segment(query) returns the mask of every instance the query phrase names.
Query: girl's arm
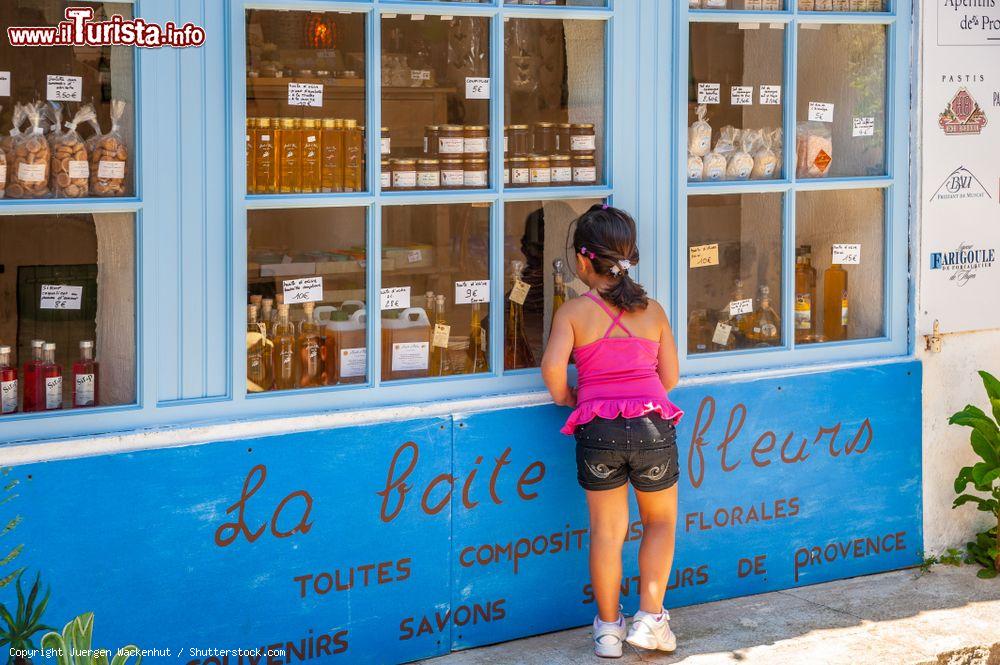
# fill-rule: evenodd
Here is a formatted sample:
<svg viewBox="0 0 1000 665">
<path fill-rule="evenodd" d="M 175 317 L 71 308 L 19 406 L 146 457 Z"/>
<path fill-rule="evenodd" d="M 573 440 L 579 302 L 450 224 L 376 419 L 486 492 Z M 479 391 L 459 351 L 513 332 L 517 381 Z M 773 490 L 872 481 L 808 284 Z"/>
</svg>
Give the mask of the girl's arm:
<svg viewBox="0 0 1000 665">
<path fill-rule="evenodd" d="M 547 345 L 541 363 L 541 370 L 543 379 L 556 405 L 576 407 L 576 393 L 568 386 L 567 373 L 568 365 L 574 343 L 574 332 L 567 313 L 567 307 L 563 306 L 557 311 L 553 321 Z"/>
<path fill-rule="evenodd" d="M 663 325 L 661 331 L 658 359 L 658 374 L 662 384 L 668 392 L 676 386 L 679 380 L 679 364 L 675 339 L 668 319 L 663 311 Z"/>
</svg>

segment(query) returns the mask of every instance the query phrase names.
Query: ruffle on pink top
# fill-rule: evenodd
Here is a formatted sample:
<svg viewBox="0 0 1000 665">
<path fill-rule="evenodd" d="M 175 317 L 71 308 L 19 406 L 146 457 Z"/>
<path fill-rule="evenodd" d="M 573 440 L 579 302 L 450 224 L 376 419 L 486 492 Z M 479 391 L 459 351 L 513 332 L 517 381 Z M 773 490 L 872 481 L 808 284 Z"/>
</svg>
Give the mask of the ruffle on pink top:
<svg viewBox="0 0 1000 665">
<path fill-rule="evenodd" d="M 665 420 L 673 420 L 678 423 L 684 412 L 680 409 L 667 398 L 654 398 L 652 399 L 615 399 L 592 400 L 578 405 L 560 430 L 563 434 L 572 435 L 576 427 L 591 421 L 596 417 L 612 419 L 622 416 L 626 418 L 633 418 L 642 417 L 652 413 L 656 413 Z"/>
</svg>

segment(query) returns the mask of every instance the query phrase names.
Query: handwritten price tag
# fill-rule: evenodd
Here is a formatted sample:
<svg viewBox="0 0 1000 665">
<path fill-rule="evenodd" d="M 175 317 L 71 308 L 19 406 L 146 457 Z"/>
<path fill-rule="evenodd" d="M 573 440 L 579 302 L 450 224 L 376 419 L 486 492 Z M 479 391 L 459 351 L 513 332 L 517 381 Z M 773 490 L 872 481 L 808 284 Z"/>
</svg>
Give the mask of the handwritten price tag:
<svg viewBox="0 0 1000 665">
<path fill-rule="evenodd" d="M 518 304 L 523 305 L 530 290 L 530 285 L 518 278 L 514 284 L 511 290 L 509 298 L 511 302 Z"/>
<path fill-rule="evenodd" d="M 479 99 L 486 100 L 490 99 L 490 77 L 466 77 L 466 99 Z"/>
<path fill-rule="evenodd" d="M 399 287 L 384 288 L 380 290 L 380 301 L 382 310 L 406 309 L 410 307 L 411 286 Z"/>
<path fill-rule="evenodd" d="M 834 115 L 834 109 L 835 105 L 831 103 L 813 102 L 809 102 L 808 109 L 808 121 L 832 123 Z"/>
<path fill-rule="evenodd" d="M 438 348 L 448 348 L 450 336 L 450 326 L 443 324 L 435 324 L 433 333 L 432 346 Z"/>
<path fill-rule="evenodd" d="M 421 250 L 411 250 L 407 252 L 407 263 L 416 263 L 421 261 L 423 257 Z"/>
<path fill-rule="evenodd" d="M 753 299 L 742 299 L 744 300 L 732 301 L 730 302 L 729 309 L 731 316 L 737 316 L 752 313 L 753 309 Z"/>
<path fill-rule="evenodd" d="M 55 75 L 47 75 L 47 99 L 50 101 L 69 101 L 78 102 L 82 100 L 82 77 Z"/>
<path fill-rule="evenodd" d="M 731 86 L 731 105 L 738 106 L 748 106 L 753 104 L 753 86 Z"/>
<path fill-rule="evenodd" d="M 455 283 L 455 304 L 461 304 L 484 303 L 489 302 L 490 294 L 490 285 L 489 280 L 475 280 L 471 281 L 463 281 Z"/>
<path fill-rule="evenodd" d="M 714 266 L 719 264 L 718 243 L 694 246 L 689 249 L 689 267 L 693 269 L 701 267 Z"/>
<path fill-rule="evenodd" d="M 860 265 L 860 260 L 861 244 L 832 244 L 832 259 L 830 263 L 840 265 Z"/>
<path fill-rule="evenodd" d="M 721 95 L 721 84 L 717 83 L 698 83 L 698 104 L 719 104 Z"/>
<path fill-rule="evenodd" d="M 284 302 L 290 304 L 297 303 L 318 302 L 323 300 L 323 281 L 322 277 L 308 277 L 304 278 L 283 281 Z"/>
<path fill-rule="evenodd" d="M 288 104 L 291 106 L 302 106 L 315 107 L 319 108 L 323 106 L 323 84 L 318 84 L 296 83 L 288 83 Z"/>
<path fill-rule="evenodd" d="M 781 85 L 761 85 L 759 89 L 759 103 L 762 105 L 781 105 Z"/>
<path fill-rule="evenodd" d="M 875 122 L 875 117 L 855 117 L 853 120 L 853 124 L 852 133 L 853 137 L 869 137 L 874 136 Z"/>
<path fill-rule="evenodd" d="M 10 97 L 11 79 L 11 73 L 8 71 L 0 71 L 0 96 L 5 97 Z"/>
<path fill-rule="evenodd" d="M 721 322 L 719 322 L 716 327 L 712 340 L 714 344 L 721 346 L 727 346 L 732 330 L 732 326 Z"/>
<path fill-rule="evenodd" d="M 41 288 L 40 309 L 61 310 L 80 310 L 82 306 L 82 298 L 83 286 L 57 285 L 45 285 L 43 284 Z"/>
</svg>

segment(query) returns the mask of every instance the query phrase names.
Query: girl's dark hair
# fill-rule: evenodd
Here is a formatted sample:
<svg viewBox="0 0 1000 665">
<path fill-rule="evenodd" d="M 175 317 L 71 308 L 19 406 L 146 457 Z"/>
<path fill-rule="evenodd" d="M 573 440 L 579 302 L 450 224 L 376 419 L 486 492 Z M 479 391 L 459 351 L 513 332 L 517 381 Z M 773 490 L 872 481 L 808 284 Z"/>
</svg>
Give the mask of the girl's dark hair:
<svg viewBox="0 0 1000 665">
<path fill-rule="evenodd" d="M 628 269 L 637 265 L 639 261 L 639 254 L 636 242 L 637 231 L 635 222 L 630 215 L 622 210 L 597 203 L 577 219 L 573 242 L 576 251 L 589 258 L 597 273 L 611 278 L 611 285 L 600 293 L 604 299 L 618 308 L 630 312 L 645 309 L 648 305 L 648 297 L 644 288 L 632 279 Z"/>
</svg>

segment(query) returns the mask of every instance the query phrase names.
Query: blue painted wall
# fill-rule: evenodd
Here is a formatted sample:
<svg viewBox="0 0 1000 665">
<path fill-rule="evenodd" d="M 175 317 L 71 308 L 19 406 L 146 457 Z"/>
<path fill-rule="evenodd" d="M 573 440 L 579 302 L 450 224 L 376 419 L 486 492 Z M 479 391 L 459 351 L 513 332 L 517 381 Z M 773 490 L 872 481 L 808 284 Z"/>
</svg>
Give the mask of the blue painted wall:
<svg viewBox="0 0 1000 665">
<path fill-rule="evenodd" d="M 44 620 L 60 627 L 78 613 L 95 612 L 95 646 L 115 648 L 130 643 L 174 652 L 147 662 L 219 663 L 187 653 L 189 648 L 295 648 L 290 663 L 326 656 L 346 662 L 401 662 L 462 648 L 588 623 L 595 611 L 587 584 L 587 521 L 582 491 L 576 486 L 572 439 L 556 433 L 567 412 L 552 406 L 520 409 L 296 434 L 24 466 L 11 473 L 21 481 L 18 498 L 4 506 L 4 520 L 18 512 L 24 520 L 7 539 L 25 544 L 18 563 L 40 573 L 53 592 Z M 678 389 L 673 397 L 687 412 L 678 432 L 681 468 L 679 542 L 668 608 L 914 565 L 921 560 L 920 364 L 903 363 L 758 381 L 731 382 Z M 625 608 L 635 611 L 637 538 L 642 526 L 634 523 L 626 553 Z M 0 599 L 13 602 L 8 588 Z"/>
</svg>

